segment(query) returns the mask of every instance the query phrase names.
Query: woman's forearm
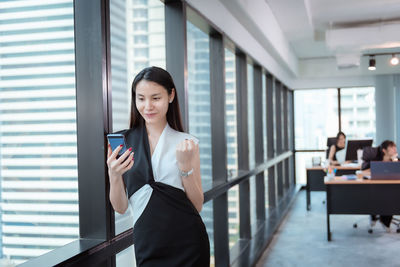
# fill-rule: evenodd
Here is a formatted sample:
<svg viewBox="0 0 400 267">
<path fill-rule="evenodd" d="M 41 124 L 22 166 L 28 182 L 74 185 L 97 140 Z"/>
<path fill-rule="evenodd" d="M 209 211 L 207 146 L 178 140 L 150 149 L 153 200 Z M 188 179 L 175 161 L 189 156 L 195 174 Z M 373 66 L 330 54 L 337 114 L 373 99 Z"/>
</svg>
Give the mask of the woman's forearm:
<svg viewBox="0 0 400 267">
<path fill-rule="evenodd" d="M 116 211 L 121 214 L 124 214 L 128 207 L 128 200 L 126 195 L 124 183 L 122 177 L 117 178 L 119 179 L 110 179 L 110 193 L 109 198 L 110 196 L 110 201 L 115 211 Z"/>
<path fill-rule="evenodd" d="M 202 209 L 203 204 L 204 200 L 204 197 L 203 193 L 201 189 L 198 185 L 196 181 L 201 178 L 197 177 L 197 172 L 195 172 L 187 177 L 182 178 L 182 182 L 185 189 L 186 194 L 188 198 L 192 203 L 199 213 Z"/>
</svg>

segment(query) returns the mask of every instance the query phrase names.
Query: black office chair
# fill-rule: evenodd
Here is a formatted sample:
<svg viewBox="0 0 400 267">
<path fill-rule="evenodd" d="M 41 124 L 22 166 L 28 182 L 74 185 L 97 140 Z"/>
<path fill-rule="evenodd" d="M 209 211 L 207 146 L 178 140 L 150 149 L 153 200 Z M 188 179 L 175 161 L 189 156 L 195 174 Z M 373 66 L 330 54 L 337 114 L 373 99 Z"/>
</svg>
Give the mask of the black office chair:
<svg viewBox="0 0 400 267">
<path fill-rule="evenodd" d="M 363 160 L 362 166 L 361 168 L 362 170 L 371 168 L 370 167 L 370 161 L 377 158 L 379 151 L 379 147 L 364 147 L 363 150 L 362 160 Z M 397 227 L 396 232 L 400 234 L 400 219 L 393 217 L 391 223 Z M 370 224 L 368 229 L 368 233 L 372 234 L 373 232 L 373 228 L 375 224 L 374 222 L 370 221 Z M 353 228 L 357 228 L 358 224 L 357 222 L 353 224 Z M 376 218 L 379 219 L 379 217 Z"/>
<path fill-rule="evenodd" d="M 327 140 L 327 144 L 326 159 L 328 159 L 331 146 L 336 144 L 337 138 L 335 137 L 328 137 Z"/>
</svg>

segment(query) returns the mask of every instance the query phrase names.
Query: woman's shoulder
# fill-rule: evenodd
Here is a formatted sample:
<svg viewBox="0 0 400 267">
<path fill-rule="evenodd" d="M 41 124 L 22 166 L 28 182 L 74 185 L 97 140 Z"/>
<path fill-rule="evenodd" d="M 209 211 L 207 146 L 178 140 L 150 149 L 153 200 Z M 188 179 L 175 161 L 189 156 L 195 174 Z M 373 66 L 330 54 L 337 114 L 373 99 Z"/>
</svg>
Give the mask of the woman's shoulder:
<svg viewBox="0 0 400 267">
<path fill-rule="evenodd" d="M 199 139 L 194 136 L 191 134 L 185 132 L 181 132 L 174 129 L 169 126 L 169 134 L 171 138 L 172 136 L 177 139 L 178 142 L 182 141 L 186 139 L 192 140 L 197 144 L 199 143 Z"/>
</svg>

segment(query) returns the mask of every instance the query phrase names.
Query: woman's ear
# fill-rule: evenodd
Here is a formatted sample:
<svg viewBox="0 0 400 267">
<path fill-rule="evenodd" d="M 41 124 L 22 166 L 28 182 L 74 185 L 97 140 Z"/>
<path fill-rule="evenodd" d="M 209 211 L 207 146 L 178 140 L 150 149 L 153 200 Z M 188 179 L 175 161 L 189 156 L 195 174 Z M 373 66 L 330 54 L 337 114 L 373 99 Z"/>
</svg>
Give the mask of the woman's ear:
<svg viewBox="0 0 400 267">
<path fill-rule="evenodd" d="M 175 90 L 173 87 L 169 96 L 169 103 L 172 103 L 175 97 Z"/>
</svg>

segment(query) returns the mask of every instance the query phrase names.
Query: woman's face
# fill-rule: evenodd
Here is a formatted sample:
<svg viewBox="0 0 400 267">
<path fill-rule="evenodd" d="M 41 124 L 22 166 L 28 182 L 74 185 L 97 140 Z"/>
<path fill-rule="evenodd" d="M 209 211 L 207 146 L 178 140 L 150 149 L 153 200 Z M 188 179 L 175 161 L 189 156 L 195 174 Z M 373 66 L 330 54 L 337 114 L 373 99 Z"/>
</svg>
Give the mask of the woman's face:
<svg viewBox="0 0 400 267">
<path fill-rule="evenodd" d="M 166 121 L 166 114 L 168 110 L 169 102 L 173 100 L 175 92 L 173 88 L 170 96 L 164 87 L 154 82 L 143 80 L 137 84 L 136 89 L 136 97 L 135 101 L 137 109 L 147 124 L 153 124 L 162 123 Z"/>
<path fill-rule="evenodd" d="M 342 148 L 345 147 L 345 140 L 346 140 L 344 136 L 342 135 L 340 135 L 337 142 L 337 145 Z"/>
<path fill-rule="evenodd" d="M 397 148 L 394 144 L 393 146 L 388 146 L 388 148 L 387 149 L 383 149 L 384 154 L 389 157 L 392 158 L 397 155 Z"/>
</svg>

